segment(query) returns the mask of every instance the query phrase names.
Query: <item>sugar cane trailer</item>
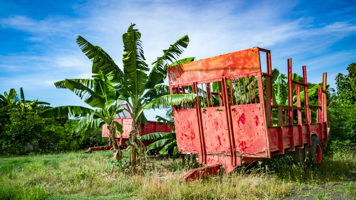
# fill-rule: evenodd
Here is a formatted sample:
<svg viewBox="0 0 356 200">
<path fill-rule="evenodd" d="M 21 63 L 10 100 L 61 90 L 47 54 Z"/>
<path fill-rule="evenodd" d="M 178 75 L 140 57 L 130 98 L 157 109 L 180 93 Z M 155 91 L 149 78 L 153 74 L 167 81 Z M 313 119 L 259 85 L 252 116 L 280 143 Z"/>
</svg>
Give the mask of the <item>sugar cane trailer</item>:
<svg viewBox="0 0 356 200">
<path fill-rule="evenodd" d="M 303 81 L 292 80 L 292 60 L 288 58 L 288 105 L 274 105 L 272 75 L 271 54 L 270 50 L 256 47 L 249 49 L 169 67 L 168 71 L 170 94 L 181 94 L 194 93 L 198 96 L 195 102 L 181 104 L 173 107 L 178 148 L 180 153 L 187 154 L 199 154 L 199 160 L 205 167 L 191 170 L 184 174 L 182 178 L 187 181 L 215 174 L 223 167 L 227 174 L 239 166 L 283 154 L 289 151 L 293 151 L 303 159 L 308 158 L 312 164 L 320 164 L 322 160 L 322 148 L 326 146 L 329 130 L 327 118 L 326 89 L 326 73 L 324 73 L 322 87 L 318 88 L 318 105 L 308 105 L 308 88 L 306 66 L 303 66 Z M 261 66 L 261 56 L 265 57 L 267 71 L 262 73 Z M 305 92 L 304 99 L 301 99 L 301 90 Z M 293 106 L 293 96 L 296 96 L 296 104 Z M 294 86 L 296 95 L 292 93 Z"/>
<path fill-rule="evenodd" d="M 126 141 L 128 141 L 130 136 L 130 133 L 132 129 L 132 121 L 133 119 L 129 111 L 124 110 L 123 112 L 117 113 L 115 120 L 116 121 L 122 125 L 122 127 L 123 131 L 121 135 L 117 135 L 115 139 L 117 143 L 120 148 L 126 148 L 127 146 Z M 138 123 L 139 132 L 141 136 L 144 135 L 155 132 L 172 132 L 173 128 L 167 124 L 161 122 L 153 121 L 147 121 L 147 123 L 143 125 L 143 130 L 141 130 L 141 127 Z M 112 149 L 112 145 L 110 144 L 106 146 L 101 146 L 91 147 L 85 152 L 89 153 L 93 151 L 110 150 Z M 102 137 L 106 137 L 109 138 L 110 134 L 106 124 L 104 124 L 102 128 Z M 155 141 L 143 141 L 144 145 L 147 146 Z M 131 110 L 127 104 L 123 104 L 123 105 L 127 110 Z"/>
</svg>

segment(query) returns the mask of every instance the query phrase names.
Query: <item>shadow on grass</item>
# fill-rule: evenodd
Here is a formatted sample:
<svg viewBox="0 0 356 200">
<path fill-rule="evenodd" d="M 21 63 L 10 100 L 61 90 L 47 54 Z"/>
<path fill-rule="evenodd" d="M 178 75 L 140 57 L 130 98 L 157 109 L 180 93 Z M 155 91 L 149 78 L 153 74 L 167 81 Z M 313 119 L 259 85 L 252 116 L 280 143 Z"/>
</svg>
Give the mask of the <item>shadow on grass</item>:
<svg viewBox="0 0 356 200">
<path fill-rule="evenodd" d="M 342 155 L 342 156 L 333 155 L 325 156 L 323 162 L 318 166 L 314 167 L 299 165 L 295 163 L 291 156 L 287 155 L 275 158 L 270 159 L 262 162 L 262 164 L 256 165 L 251 168 L 261 168 L 274 175 L 284 180 L 301 183 L 310 182 L 318 183 L 335 182 L 356 181 L 356 156 L 355 152 L 350 152 Z"/>
</svg>

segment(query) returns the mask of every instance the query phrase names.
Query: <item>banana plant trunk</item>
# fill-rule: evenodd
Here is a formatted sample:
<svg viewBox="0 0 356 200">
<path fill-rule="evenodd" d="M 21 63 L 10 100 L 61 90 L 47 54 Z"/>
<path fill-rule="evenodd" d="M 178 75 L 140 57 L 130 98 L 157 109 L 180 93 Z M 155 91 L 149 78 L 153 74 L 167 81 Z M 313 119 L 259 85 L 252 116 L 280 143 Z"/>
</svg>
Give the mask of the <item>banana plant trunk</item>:
<svg viewBox="0 0 356 200">
<path fill-rule="evenodd" d="M 138 153 L 138 144 L 137 137 L 138 133 L 137 124 L 135 118 L 135 116 L 132 121 L 132 129 L 130 133 L 130 137 L 131 151 L 131 166 L 135 169 Z"/>
<path fill-rule="evenodd" d="M 113 122 L 109 124 L 110 137 L 111 143 L 113 147 L 113 151 L 114 153 L 113 152 L 114 156 L 113 154 L 115 160 L 120 160 L 122 155 L 121 150 L 120 150 L 118 145 L 116 141 L 115 129 L 115 125 Z"/>
</svg>

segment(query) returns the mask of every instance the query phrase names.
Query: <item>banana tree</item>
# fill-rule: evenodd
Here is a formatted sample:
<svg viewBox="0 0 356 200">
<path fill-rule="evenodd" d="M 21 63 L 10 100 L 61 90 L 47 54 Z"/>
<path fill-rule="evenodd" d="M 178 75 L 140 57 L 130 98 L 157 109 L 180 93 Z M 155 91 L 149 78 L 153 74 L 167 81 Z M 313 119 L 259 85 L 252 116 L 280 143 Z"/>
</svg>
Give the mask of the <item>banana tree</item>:
<svg viewBox="0 0 356 200">
<path fill-rule="evenodd" d="M 110 82 L 100 71 L 96 74 L 92 74 L 94 79 L 66 79 L 55 83 L 56 88 L 65 88 L 71 90 L 87 104 L 92 108 L 90 108 L 79 106 L 61 106 L 45 110 L 41 115 L 43 117 L 52 117 L 59 118 L 72 116 L 81 118 L 75 130 L 78 131 L 89 129 L 100 128 L 106 123 L 110 134 L 110 142 L 113 146 L 115 160 L 121 159 L 121 152 L 118 146 L 115 138 L 118 134 L 122 134 L 122 125 L 115 121 L 114 120 L 117 114 L 124 110 L 123 101 L 117 98 L 117 94 Z"/>
<path fill-rule="evenodd" d="M 122 36 L 124 45 L 123 64 L 123 69 L 122 71 L 109 55 L 101 48 L 90 43 L 81 36 L 77 37 L 77 42 L 83 52 L 88 58 L 92 60 L 93 64 L 92 72 L 95 73 L 101 71 L 113 85 L 118 94 L 118 98 L 124 100 L 128 105 L 131 110 L 128 110 L 133 118 L 132 123 L 132 128 L 129 139 L 131 152 L 131 166 L 135 166 L 138 155 L 142 155 L 144 151 L 139 133 L 138 123 L 143 125 L 147 121 L 143 113 L 145 109 L 160 108 L 195 100 L 196 95 L 192 94 L 179 94 L 171 95 L 164 92 L 158 92 L 160 95 L 152 95 L 165 88 L 163 83 L 167 75 L 167 66 L 171 63 L 175 62 L 178 57 L 182 54 L 184 49 L 188 46 L 189 40 L 187 35 L 178 40 L 167 49 L 163 51 L 163 55 L 153 62 L 151 70 L 145 60 L 141 38 L 141 33 L 135 28 L 133 23 Z"/>
<path fill-rule="evenodd" d="M 4 95 L 0 94 L 0 104 L 1 106 L 5 106 L 15 104 L 15 103 L 18 99 L 17 98 L 17 93 L 15 89 L 13 88 L 11 88 L 8 94 L 5 90 Z"/>
<path fill-rule="evenodd" d="M 0 116 L 5 115 L 6 115 L 6 110 L 7 110 L 13 107 L 20 108 L 20 109 L 22 112 L 26 110 L 32 110 L 33 107 L 48 105 L 49 105 L 49 103 L 36 100 L 30 101 L 32 100 L 25 100 L 24 92 L 22 86 L 20 89 L 20 99 L 18 96 L 17 91 L 13 88 L 10 89 L 9 93 L 5 92 L 4 91 L 4 95 L 1 95 L 0 93 Z"/>
</svg>

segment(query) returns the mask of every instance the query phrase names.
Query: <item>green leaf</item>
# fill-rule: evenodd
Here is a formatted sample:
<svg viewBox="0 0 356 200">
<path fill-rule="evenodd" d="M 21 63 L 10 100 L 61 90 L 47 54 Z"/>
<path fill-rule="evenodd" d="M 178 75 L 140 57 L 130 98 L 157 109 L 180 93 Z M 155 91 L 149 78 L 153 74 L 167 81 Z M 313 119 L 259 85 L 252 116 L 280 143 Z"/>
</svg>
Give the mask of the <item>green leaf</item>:
<svg viewBox="0 0 356 200">
<path fill-rule="evenodd" d="M 189 38 L 186 34 L 167 49 L 162 51 L 164 54 L 160 57 L 158 57 L 156 61 L 153 63 L 154 65 L 148 77 L 148 80 L 146 84 L 146 88 L 151 88 L 158 84 L 163 82 L 167 75 L 167 69 L 168 63 L 172 63 L 173 62 L 183 53 L 184 49 L 188 46 L 189 42 Z M 181 60 L 181 62 L 183 62 L 189 60 L 189 59 L 185 60 Z"/>
<path fill-rule="evenodd" d="M 172 94 L 170 95 L 165 95 L 155 98 L 148 103 L 145 107 L 145 109 L 158 108 L 165 108 L 169 106 L 177 105 L 188 102 L 191 102 L 195 100 L 197 96 L 196 94 Z"/>
<path fill-rule="evenodd" d="M 143 54 L 142 43 L 140 39 L 142 34 L 136 29 L 134 29 L 135 24 L 132 24 L 127 31 L 123 36 L 124 50 L 123 60 L 125 81 L 129 90 L 133 93 L 135 97 L 142 94 L 145 89 L 144 85 L 147 79 L 147 76 L 145 72 L 149 70 L 147 64 L 145 63 L 145 59 Z"/>
<path fill-rule="evenodd" d="M 88 129 L 94 129 L 99 128 L 105 123 L 103 119 L 101 118 L 97 118 L 93 112 L 92 113 L 88 113 L 86 116 L 82 117 L 75 128 L 75 131 L 78 132 L 84 131 Z"/>
<path fill-rule="evenodd" d="M 78 46 L 80 47 L 82 51 L 93 63 L 92 69 L 92 73 L 97 73 L 101 71 L 106 75 L 107 75 L 110 81 L 115 83 L 120 82 L 123 76 L 123 73 L 113 60 L 104 50 L 97 46 L 92 45 L 91 43 L 86 40 L 81 36 L 78 36 L 77 41 Z"/>
<path fill-rule="evenodd" d="M 159 96 L 170 94 L 169 86 L 167 85 L 156 85 L 156 86 L 148 90 L 145 94 L 143 98 L 150 100 L 151 99 L 155 98 Z"/>
<path fill-rule="evenodd" d="M 115 123 L 115 128 L 118 133 L 119 133 L 118 136 L 122 136 L 121 135 L 123 132 L 123 128 L 122 130 L 123 126 L 121 124 L 116 121 L 113 121 L 114 125 Z"/>
<path fill-rule="evenodd" d="M 174 148 L 175 144 L 172 140 L 171 142 L 166 144 L 160 151 L 159 153 L 161 154 L 168 153 L 169 149 Z"/>
<path fill-rule="evenodd" d="M 169 143 L 171 141 L 168 139 L 163 139 L 159 140 L 147 146 L 146 151 L 149 151 L 150 150 L 159 148 Z"/>
<path fill-rule="evenodd" d="M 69 116 L 79 117 L 93 112 L 94 111 L 90 109 L 85 107 L 79 106 L 58 106 L 60 107 L 51 108 L 47 109 L 44 111 L 40 113 L 40 116 L 44 118 L 66 118 Z"/>
<path fill-rule="evenodd" d="M 62 88 L 66 88 L 70 90 L 76 94 L 76 95 L 82 99 L 88 104 L 93 107 L 99 107 L 103 108 L 105 104 L 105 98 L 97 93 L 96 93 L 91 89 L 88 87 L 84 85 L 77 79 L 72 80 L 70 79 L 64 79 L 66 80 L 56 82 L 55 85 L 57 87 Z"/>
<path fill-rule="evenodd" d="M 153 132 L 155 133 L 151 133 L 141 136 L 142 141 L 146 141 L 155 140 L 162 139 L 168 136 L 169 135 L 173 134 L 174 133 L 164 132 Z"/>
<path fill-rule="evenodd" d="M 195 59 L 195 57 L 189 57 L 187 58 L 186 58 L 178 60 L 175 62 L 169 65 L 170 66 L 175 66 L 183 64 L 194 61 Z"/>
</svg>

